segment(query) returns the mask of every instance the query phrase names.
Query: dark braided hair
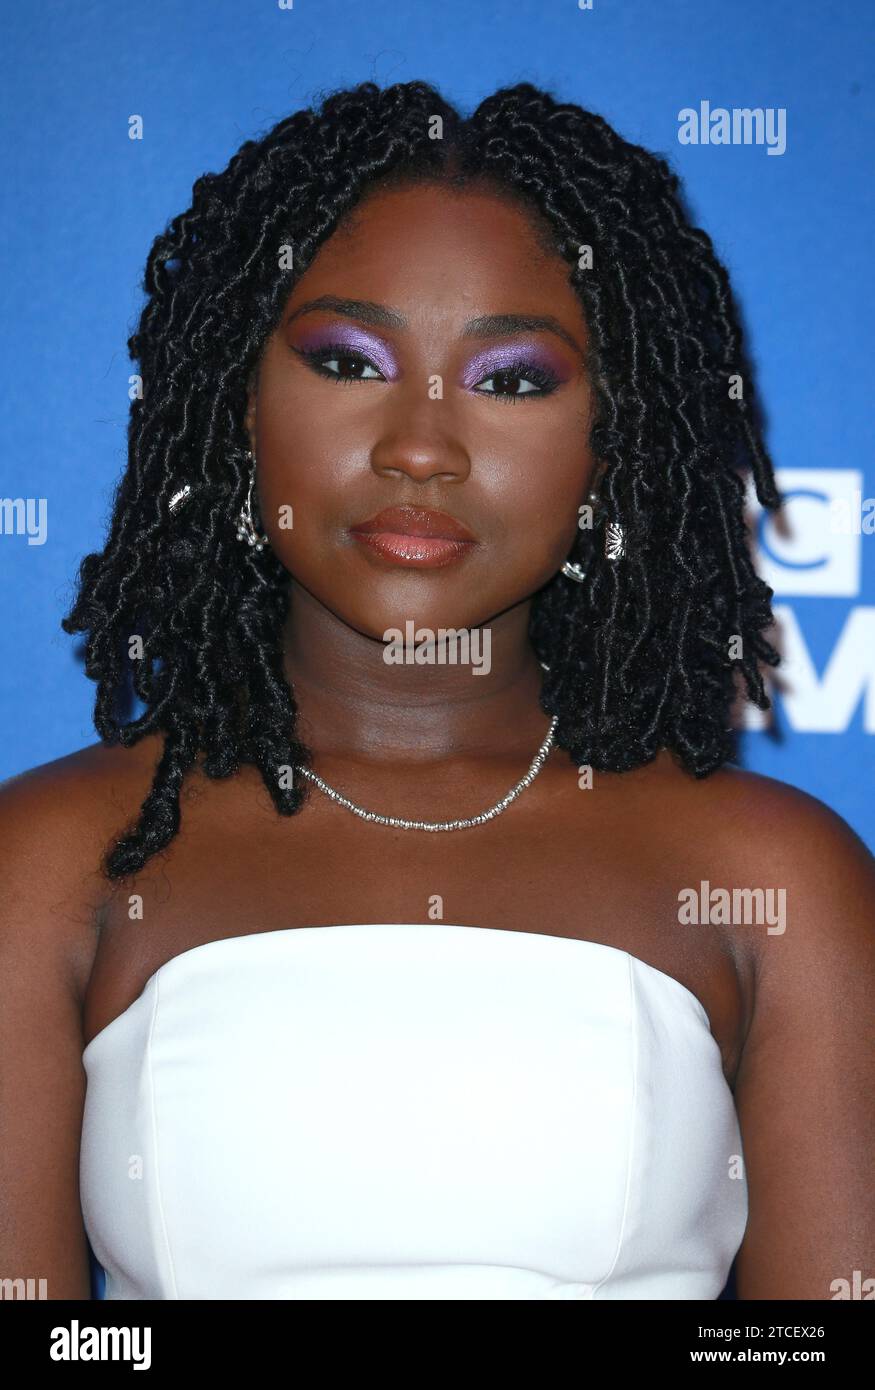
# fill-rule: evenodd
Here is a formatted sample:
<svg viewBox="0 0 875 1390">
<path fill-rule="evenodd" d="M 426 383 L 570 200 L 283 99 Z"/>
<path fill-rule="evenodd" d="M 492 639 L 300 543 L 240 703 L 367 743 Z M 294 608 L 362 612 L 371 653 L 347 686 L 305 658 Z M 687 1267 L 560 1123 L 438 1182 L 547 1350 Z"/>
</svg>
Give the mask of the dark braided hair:
<svg viewBox="0 0 875 1390">
<path fill-rule="evenodd" d="M 103 741 L 128 746 L 160 730 L 164 747 L 138 820 L 105 857 L 104 870 L 111 879 L 134 873 L 178 833 L 182 779 L 198 759 L 209 777 L 227 778 L 244 762 L 257 766 L 280 814 L 297 813 L 306 795 L 306 780 L 281 778 L 278 770 L 311 761 L 296 735 L 296 704 L 282 667 L 282 634 L 289 603 L 289 575 L 273 553 L 241 546 L 234 529 L 249 484 L 244 425 L 248 383 L 294 284 L 324 241 L 366 193 L 408 182 L 442 181 L 453 189 L 475 184 L 519 203 L 566 263 L 590 330 L 589 366 L 598 404 L 589 444 L 602 469 L 600 514 L 624 527 L 625 556 L 606 560 L 598 531 L 579 530 L 571 558 L 589 564 L 585 585 L 556 576 L 533 598 L 529 640 L 548 669 L 540 696 L 545 713 L 559 715 L 556 740 L 578 764 L 617 771 L 632 770 L 668 747 L 694 776 L 708 775 L 733 755 L 730 713 L 739 673 L 751 701 L 769 708 L 758 663 L 777 664 L 777 653 L 762 634 L 772 623 L 771 590 L 753 571 L 743 517 L 743 470 L 752 469 L 759 502 L 773 508 L 780 500 L 749 397 L 751 378 L 727 275 L 705 232 L 691 225 L 680 204 L 677 178 L 664 160 L 622 139 L 602 118 L 524 83 L 497 91 L 464 120 L 429 83 L 364 83 L 283 119 L 260 140 L 247 141 L 222 172 L 197 179 L 190 206 L 152 244 L 143 281 L 148 298 L 128 350 L 139 363 L 144 393 L 130 407 L 128 467 L 117 485 L 106 546 L 81 562 L 76 602 L 62 624 L 66 633 L 87 632 L 85 673 L 98 684 L 93 721 Z M 125 723 L 122 702 L 134 692 L 146 707 L 142 716 Z M 281 247 L 293 247 L 294 271 L 279 269 Z M 142 637 L 142 659 L 129 660 L 130 635 Z M 729 378 L 739 376 L 746 394 L 733 400 Z M 578 264 L 583 246 L 592 247 L 591 268 Z M 186 484 L 191 490 L 182 504 L 169 505 Z"/>
</svg>

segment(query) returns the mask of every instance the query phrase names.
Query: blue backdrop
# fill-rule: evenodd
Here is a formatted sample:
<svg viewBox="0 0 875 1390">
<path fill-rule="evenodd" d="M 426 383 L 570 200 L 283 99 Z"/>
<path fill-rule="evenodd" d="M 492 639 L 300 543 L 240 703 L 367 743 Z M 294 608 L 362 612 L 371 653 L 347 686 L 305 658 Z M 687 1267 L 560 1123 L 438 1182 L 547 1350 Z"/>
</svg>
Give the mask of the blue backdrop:
<svg viewBox="0 0 875 1390">
<path fill-rule="evenodd" d="M 191 183 L 204 171 L 221 169 L 241 142 L 328 89 L 361 81 L 431 80 L 466 111 L 494 87 L 527 78 L 605 115 L 625 137 L 666 154 L 685 180 L 690 205 L 730 268 L 742 304 L 781 483 L 793 494 L 784 535 L 770 523 L 760 534 L 763 571 L 773 586 L 788 660 L 776 712 L 779 739 L 751 728 L 742 739 L 745 765 L 806 788 L 839 811 L 875 845 L 875 805 L 871 796 L 875 693 L 875 513 L 871 420 L 866 411 L 871 359 L 872 85 L 865 82 L 875 7 L 849 3 L 826 7 L 818 0 L 591 0 L 368 0 L 154 0 L 132 8 L 107 0 L 45 0 L 7 10 L 2 68 L 4 239 L 2 382 L 7 397 L 0 421 L 0 575 L 3 592 L 0 778 L 96 741 L 90 718 L 94 693 L 59 626 L 80 555 L 100 544 L 113 485 L 124 465 L 130 365 L 124 343 L 137 318 L 143 262 L 153 235 L 190 202 Z M 762 142 L 718 143 L 721 107 L 763 110 Z M 130 116 L 144 119 L 143 140 L 129 139 Z M 695 111 L 698 143 L 681 142 L 694 126 L 684 109 Z"/>
</svg>

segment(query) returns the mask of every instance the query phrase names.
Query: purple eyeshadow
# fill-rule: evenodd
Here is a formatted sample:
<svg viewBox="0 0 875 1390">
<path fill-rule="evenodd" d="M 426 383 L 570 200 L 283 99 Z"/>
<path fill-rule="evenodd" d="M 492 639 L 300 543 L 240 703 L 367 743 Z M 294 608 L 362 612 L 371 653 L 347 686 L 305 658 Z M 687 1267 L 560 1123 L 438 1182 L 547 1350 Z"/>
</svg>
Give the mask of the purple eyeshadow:
<svg viewBox="0 0 875 1390">
<path fill-rule="evenodd" d="M 562 382 L 569 380 L 572 373 L 566 362 L 542 346 L 524 342 L 507 344 L 481 351 L 466 366 L 462 381 L 463 385 L 469 388 L 491 375 L 525 363 L 532 367 L 540 368 Z"/>
<path fill-rule="evenodd" d="M 304 336 L 300 349 L 306 352 L 315 352 L 332 346 L 347 349 L 351 352 L 360 352 L 368 357 L 387 380 L 392 380 L 397 373 L 397 365 L 384 342 L 359 328 L 345 323 L 341 325 L 322 327 L 312 330 Z"/>
<path fill-rule="evenodd" d="M 517 343 L 505 343 L 480 351 L 465 367 L 461 384 L 469 389 L 491 375 L 525 363 L 551 375 L 560 383 L 568 381 L 574 372 L 566 361 L 542 345 L 523 340 Z M 321 325 L 303 334 L 299 350 L 308 353 L 314 353 L 332 348 L 360 353 L 368 357 L 387 380 L 394 380 L 398 374 L 397 362 L 385 343 L 362 328 L 343 322 L 338 324 Z"/>
</svg>

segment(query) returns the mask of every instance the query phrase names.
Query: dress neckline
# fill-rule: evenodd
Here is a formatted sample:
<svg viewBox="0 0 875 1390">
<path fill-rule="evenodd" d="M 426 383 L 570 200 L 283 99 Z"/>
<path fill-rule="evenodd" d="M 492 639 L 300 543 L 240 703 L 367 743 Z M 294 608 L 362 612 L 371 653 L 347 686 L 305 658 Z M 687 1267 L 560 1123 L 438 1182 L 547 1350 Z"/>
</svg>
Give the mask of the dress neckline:
<svg viewBox="0 0 875 1390">
<path fill-rule="evenodd" d="M 380 929 L 457 931 L 481 933 L 488 932 L 502 938 L 515 937 L 569 943 L 575 946 L 611 952 L 667 982 L 686 997 L 716 1043 L 707 1011 L 696 994 L 676 978 L 622 948 L 589 939 L 558 934 L 508 928 L 473 926 L 440 922 L 414 923 L 374 923 L 366 924 L 346 923 L 269 929 L 217 938 L 194 945 L 171 957 L 149 975 L 135 999 L 119 1014 L 97 1032 L 83 1049 L 82 1056 L 83 1061 L 102 1040 L 116 1029 L 140 1003 L 152 985 L 182 962 L 197 954 L 255 939 L 288 937 L 295 933 L 350 931 L 361 933 L 375 928 Z"/>
</svg>

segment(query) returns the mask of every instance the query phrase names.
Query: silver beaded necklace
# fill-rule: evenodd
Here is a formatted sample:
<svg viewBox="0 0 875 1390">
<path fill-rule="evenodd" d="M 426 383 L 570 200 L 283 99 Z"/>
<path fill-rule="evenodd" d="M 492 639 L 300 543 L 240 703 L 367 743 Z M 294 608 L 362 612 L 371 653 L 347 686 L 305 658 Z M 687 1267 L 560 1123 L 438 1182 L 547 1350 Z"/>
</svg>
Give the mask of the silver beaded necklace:
<svg viewBox="0 0 875 1390">
<path fill-rule="evenodd" d="M 491 808 L 473 817 L 443 822 L 435 822 L 408 820 L 397 817 L 389 817 L 365 810 L 328 785 L 321 777 L 310 769 L 298 765 L 296 770 L 317 785 L 329 798 L 364 820 L 401 829 L 438 832 L 464 829 L 485 823 L 501 814 L 535 778 L 542 767 L 553 745 L 558 716 L 553 715 L 548 732 L 526 773 L 512 789 Z"/>
</svg>

